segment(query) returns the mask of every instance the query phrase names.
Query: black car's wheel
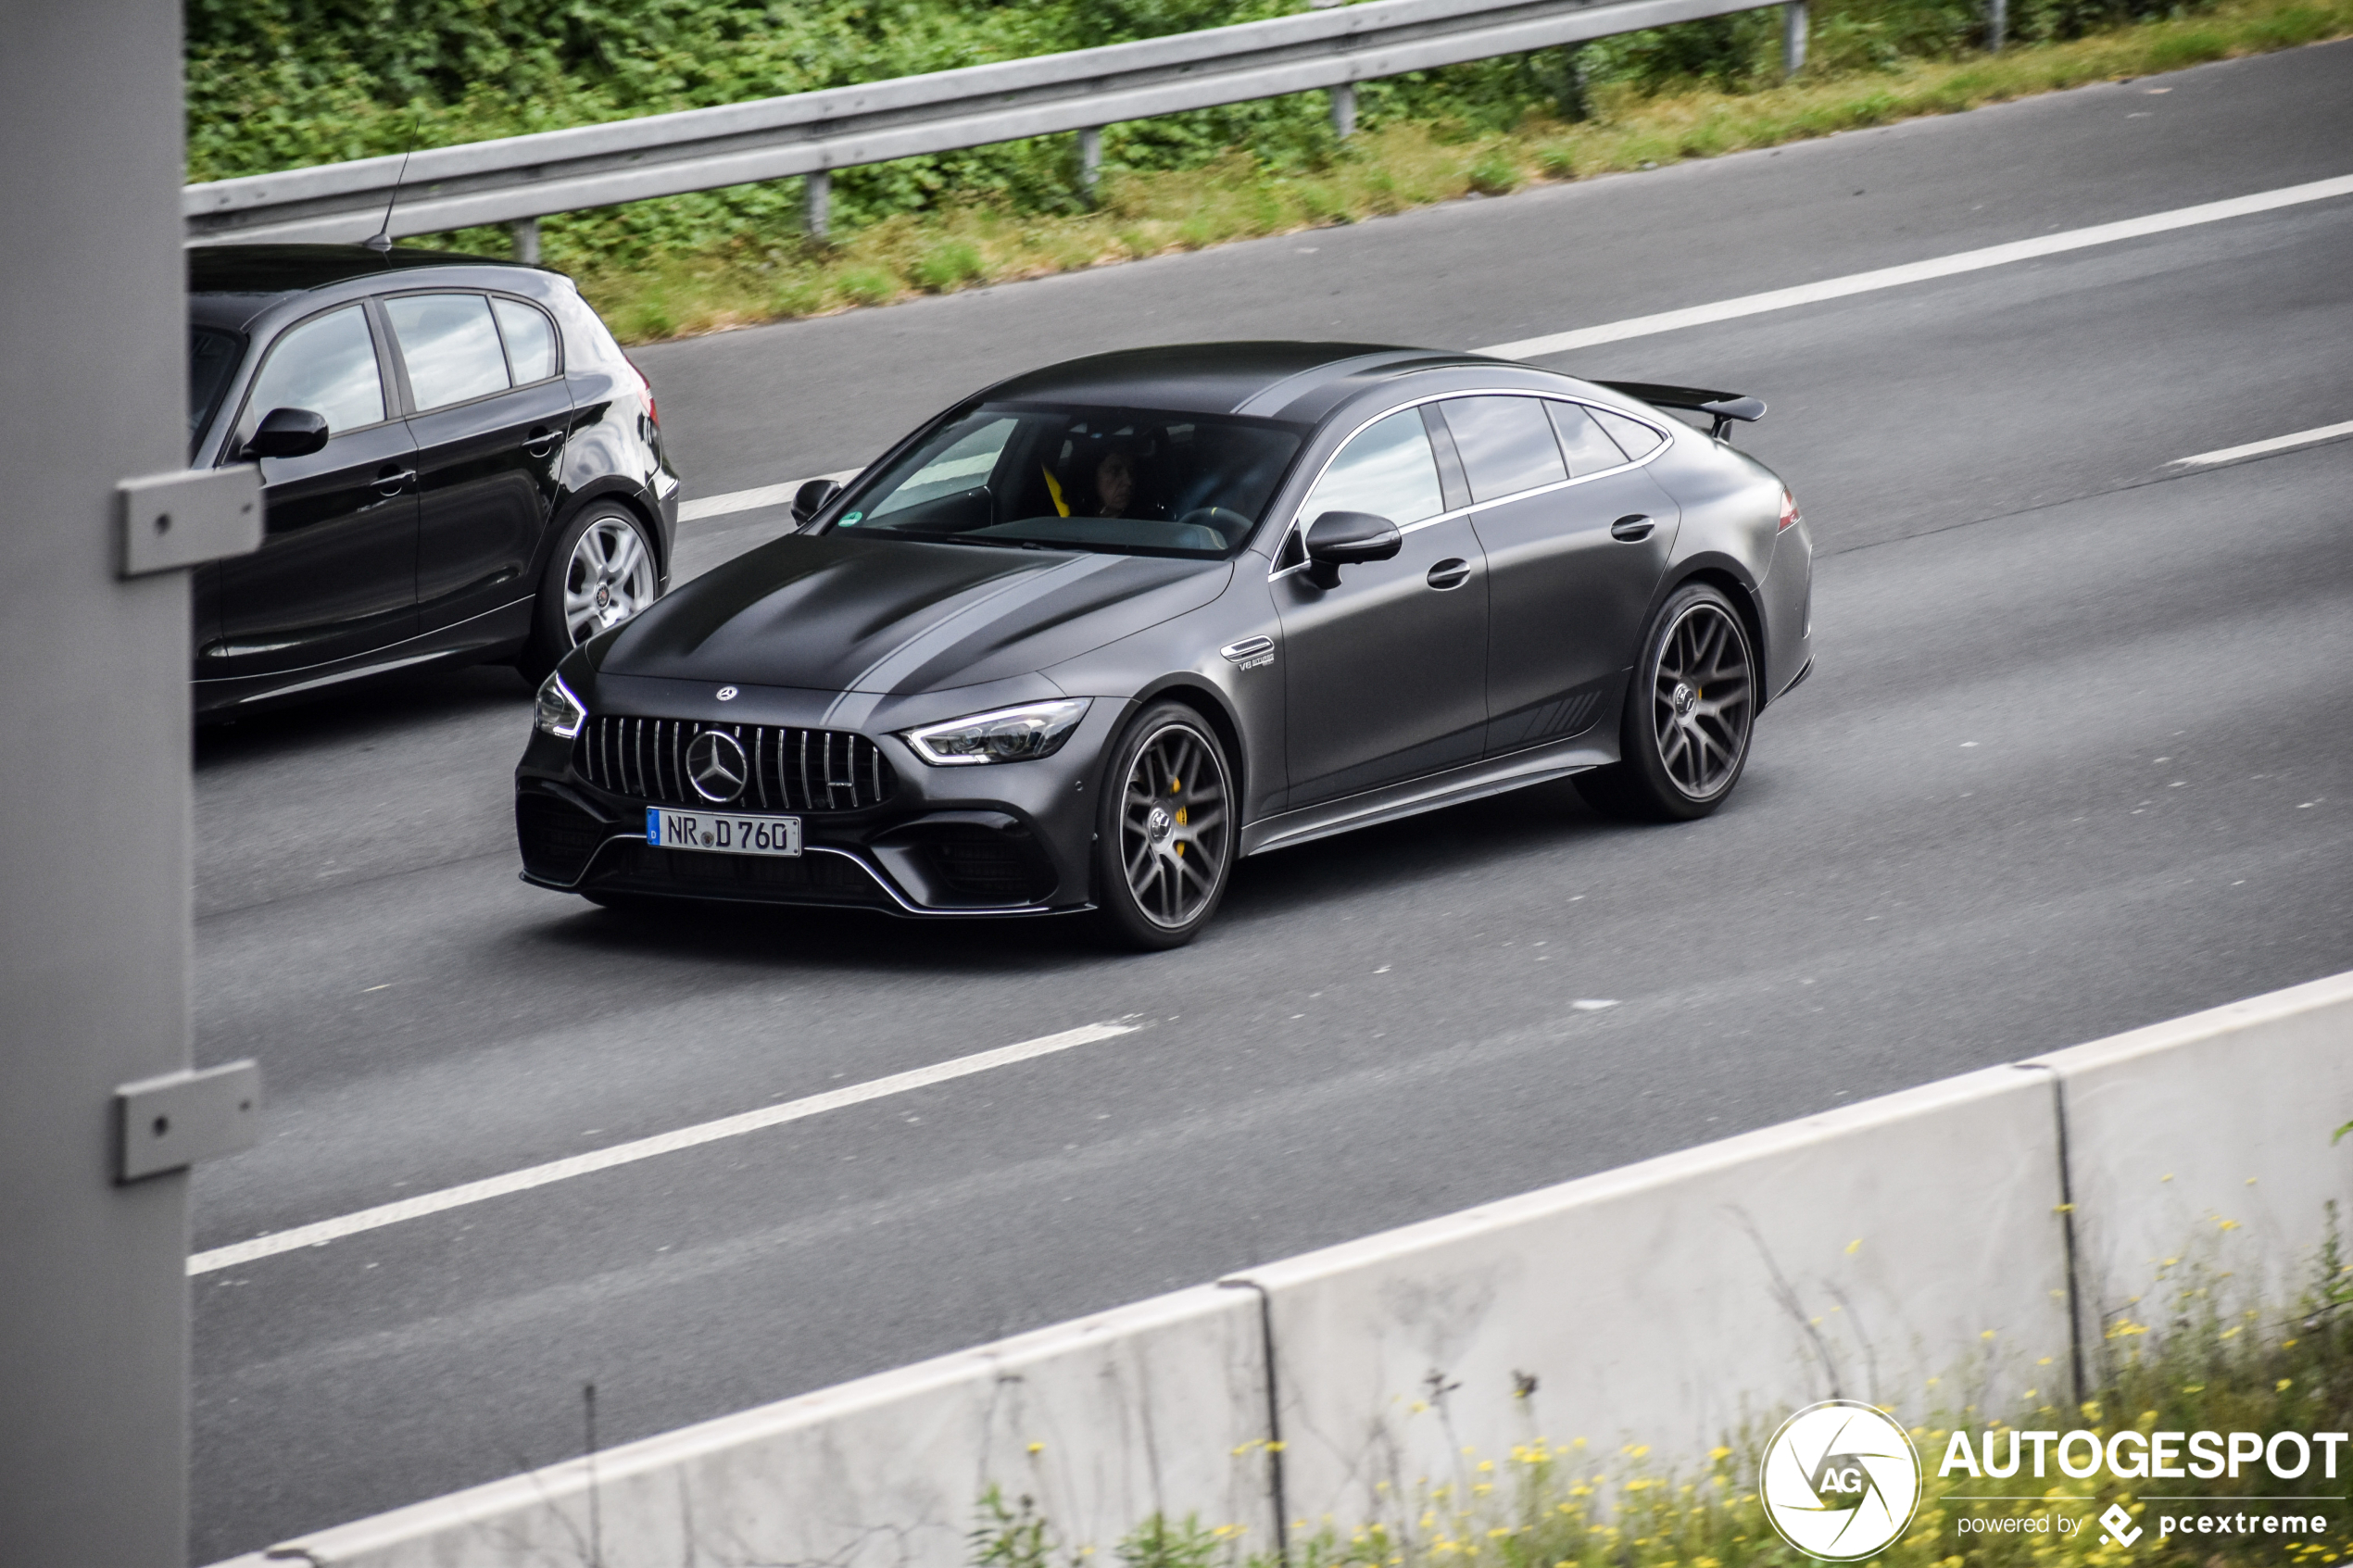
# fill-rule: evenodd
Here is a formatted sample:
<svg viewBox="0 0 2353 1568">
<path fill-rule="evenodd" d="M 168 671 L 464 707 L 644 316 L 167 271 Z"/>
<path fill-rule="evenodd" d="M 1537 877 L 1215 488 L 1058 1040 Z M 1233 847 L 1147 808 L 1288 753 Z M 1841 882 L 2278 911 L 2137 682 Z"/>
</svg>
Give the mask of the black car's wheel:
<svg viewBox="0 0 2353 1568">
<path fill-rule="evenodd" d="M 589 506 L 560 535 L 538 595 L 531 636 L 516 663 L 527 680 L 537 683 L 573 648 L 638 614 L 660 595 L 660 578 L 654 552 L 641 520 L 623 507 L 609 504 Z"/>
<path fill-rule="evenodd" d="M 1197 712 L 1180 704 L 1160 702 L 1132 719 L 1111 751 L 1098 818 L 1096 850 L 1099 909 L 1107 935 L 1123 946 L 1150 950 L 1172 948 L 1190 941 L 1213 916 L 1229 879 L 1237 845 L 1229 769 L 1217 738 Z"/>
<path fill-rule="evenodd" d="M 1608 814 L 1656 821 L 1693 820 L 1713 811 L 1731 792 L 1745 764 L 1755 710 L 1756 663 L 1748 633 L 1736 609 L 1720 591 L 1705 583 L 1691 583 L 1670 596 L 1645 630 L 1621 724 L 1621 762 L 1575 777 L 1579 792 L 1590 804 Z"/>
</svg>

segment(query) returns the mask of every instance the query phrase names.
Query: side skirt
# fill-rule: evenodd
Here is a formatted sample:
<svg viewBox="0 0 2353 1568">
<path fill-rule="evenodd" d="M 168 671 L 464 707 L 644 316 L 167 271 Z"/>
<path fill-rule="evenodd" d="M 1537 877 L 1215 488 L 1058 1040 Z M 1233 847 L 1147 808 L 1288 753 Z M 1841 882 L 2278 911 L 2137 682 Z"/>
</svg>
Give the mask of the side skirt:
<svg viewBox="0 0 2353 1568">
<path fill-rule="evenodd" d="M 1572 775 L 1617 761 L 1614 746 L 1592 738 L 1591 729 L 1584 737 L 1544 745 L 1411 781 L 1271 816 L 1244 827 L 1240 853 L 1246 857 Z"/>
</svg>

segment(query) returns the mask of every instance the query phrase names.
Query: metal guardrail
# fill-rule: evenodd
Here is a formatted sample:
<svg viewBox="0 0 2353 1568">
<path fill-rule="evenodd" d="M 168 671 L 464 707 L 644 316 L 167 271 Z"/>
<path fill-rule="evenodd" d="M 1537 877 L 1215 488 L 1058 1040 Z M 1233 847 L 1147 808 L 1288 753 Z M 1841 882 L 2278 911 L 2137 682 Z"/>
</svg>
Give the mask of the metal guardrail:
<svg viewBox="0 0 2353 1568">
<path fill-rule="evenodd" d="M 596 125 L 192 185 L 182 193 L 188 242 L 359 240 L 383 231 L 397 236 L 508 222 L 535 249 L 532 221 L 545 215 L 799 175 L 808 176 L 809 228 L 823 233 L 831 170 L 1063 132 L 1079 132 L 1082 176 L 1091 185 L 1103 124 L 1319 89 L 1332 93 L 1334 126 L 1344 137 L 1353 128 L 1356 82 L 1777 5 L 1786 9 L 1785 59 L 1793 69 L 1804 61 L 1805 0 L 1372 0 L 1363 4 L 1113 45 Z"/>
</svg>

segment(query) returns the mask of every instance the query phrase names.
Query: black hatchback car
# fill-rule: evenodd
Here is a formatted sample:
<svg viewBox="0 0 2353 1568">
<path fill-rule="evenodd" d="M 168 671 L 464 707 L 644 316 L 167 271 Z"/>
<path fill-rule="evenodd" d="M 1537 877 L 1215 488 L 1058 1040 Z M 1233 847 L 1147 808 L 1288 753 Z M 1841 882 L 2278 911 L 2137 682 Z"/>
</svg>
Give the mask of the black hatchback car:
<svg viewBox="0 0 2353 1568">
<path fill-rule="evenodd" d="M 259 461 L 266 541 L 256 554 L 210 564 L 195 573 L 194 688 L 198 714 L 222 718 L 244 707 L 432 660 L 512 659 L 535 682 L 571 647 L 634 616 L 665 588 L 679 485 L 664 457 L 651 389 L 569 280 L 548 270 L 463 256 L 351 245 L 196 247 L 189 253 L 191 467 Z"/>
<path fill-rule="evenodd" d="M 1764 405 L 1729 393 L 1584 381 L 1479 356 L 1345 345 L 1251 343 L 1135 350 L 1022 374 L 939 414 L 842 490 L 812 481 L 795 506 L 804 521 L 566 656 L 543 686 L 517 787 L 525 879 L 610 904 L 678 897 L 862 906 L 910 915 L 1030 914 L 1094 908 L 1119 940 L 1151 948 L 1186 942 L 1212 917 L 1238 858 L 1562 776 L 1609 812 L 1686 820 L 1715 810 L 1742 774 L 1756 714 L 1810 669 L 1811 543 L 1788 488 L 1720 435 Z M 1658 410 L 1660 404 L 1706 415 L 1708 433 Z"/>
</svg>

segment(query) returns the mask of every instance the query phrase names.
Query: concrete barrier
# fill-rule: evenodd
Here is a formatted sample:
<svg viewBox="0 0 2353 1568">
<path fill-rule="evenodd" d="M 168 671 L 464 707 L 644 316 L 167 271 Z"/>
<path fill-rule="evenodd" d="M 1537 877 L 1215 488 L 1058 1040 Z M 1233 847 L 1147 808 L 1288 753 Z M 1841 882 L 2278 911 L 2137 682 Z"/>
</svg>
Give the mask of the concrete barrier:
<svg viewBox="0 0 2353 1568">
<path fill-rule="evenodd" d="M 2014 1402 L 2027 1386 L 2063 1387 L 2079 1353 L 2094 1376 L 2107 1336 L 2165 1322 L 2150 1283 L 2196 1262 L 2230 1272 L 2248 1299 L 2285 1302 L 2308 1279 L 2327 1202 L 2353 1197 L 2353 1148 L 2332 1148 L 2331 1132 L 2353 1116 L 2353 973 L 2009 1066 L 1982 1071 L 1253 1270 L 1223 1288 L 1204 1286 L 778 1403 L 308 1537 L 223 1568 L 304 1561 L 334 1568 L 609 1568 L 823 1562 L 829 1568 L 961 1568 L 984 1487 L 1031 1499 L 1068 1556 L 1088 1546 L 1101 1557 L 1153 1513 L 1242 1528 L 1245 1550 L 1265 1550 L 1291 1519 L 1350 1525 L 1396 1518 L 1423 1485 L 1466 1486 L 1478 1461 L 1527 1443 L 1649 1446 L 1660 1464 L 1689 1467 L 1720 1439 L 1823 1397 L 1858 1398 L 1906 1412 Z"/>
<path fill-rule="evenodd" d="M 2353 1119 L 2353 973 L 2325 979 L 2035 1059 L 2029 1064 L 2057 1074 L 2062 1089 L 2075 1234 L 2077 1300 L 2083 1343 L 2092 1360 L 2130 1344 L 2143 1326 L 2167 1327 L 2179 1308 L 2165 1282 L 2228 1275 L 2223 1291 L 2241 1311 L 2256 1301 L 2284 1310 L 2309 1282 L 2331 1202 L 2353 1223 L 2353 1141 L 2332 1148 L 2333 1131 Z"/>
<path fill-rule="evenodd" d="M 1289 1512 L 1313 1522 L 1365 1523 L 1419 1512 L 1418 1494 L 1441 1483 L 1465 1495 L 1475 1463 L 1541 1436 L 1558 1448 L 1583 1439 L 1620 1467 L 1629 1440 L 1685 1467 L 1732 1431 L 1834 1395 L 1918 1410 L 1936 1377 L 2015 1375 L 2067 1350 L 2066 1253 L 2057 1204 L 2058 1153 L 2048 1080 L 2003 1067 L 1761 1131 L 1252 1272 L 1270 1298 Z"/>
<path fill-rule="evenodd" d="M 1273 1537 L 1261 1307 L 1251 1292 L 1202 1286 L 761 1408 L 301 1537 L 222 1568 L 282 1568 L 288 1560 L 333 1568 L 720 1568 L 754 1563 L 824 1563 L 829 1568 L 959 1568 L 985 1487 L 999 1485 L 1010 1507 L 1026 1496 L 1068 1549 L 1088 1547 L 1107 1564 L 1119 1539 L 1154 1513 L 1242 1527 L 1245 1541 L 1266 1542 Z"/>
</svg>

